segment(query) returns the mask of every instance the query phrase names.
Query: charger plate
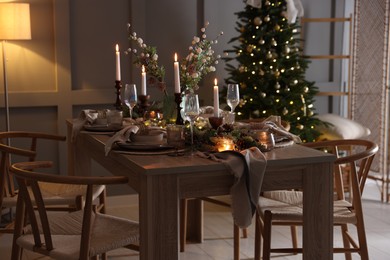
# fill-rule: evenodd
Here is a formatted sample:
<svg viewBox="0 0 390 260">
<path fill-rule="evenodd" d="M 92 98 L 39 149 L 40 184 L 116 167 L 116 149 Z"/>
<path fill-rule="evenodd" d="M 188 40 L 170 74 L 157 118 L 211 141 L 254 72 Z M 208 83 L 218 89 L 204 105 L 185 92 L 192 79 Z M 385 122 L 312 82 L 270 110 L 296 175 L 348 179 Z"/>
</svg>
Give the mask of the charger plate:
<svg viewBox="0 0 390 260">
<path fill-rule="evenodd" d="M 166 144 L 162 144 L 146 143 L 126 142 L 118 142 L 115 144 L 117 144 L 119 148 L 127 150 L 146 151 L 157 151 L 170 149 L 174 149 L 174 147 Z"/>
<path fill-rule="evenodd" d="M 86 124 L 85 126 L 84 124 L 84 130 L 88 131 L 97 132 L 113 132 L 118 131 L 122 129 L 122 126 L 108 125 L 90 125 Z"/>
<path fill-rule="evenodd" d="M 140 155 L 168 155 L 177 156 L 181 155 L 187 151 L 188 149 L 185 148 L 181 149 L 175 149 L 174 147 L 163 144 L 157 145 L 153 144 L 139 145 L 129 145 L 132 143 L 125 143 L 117 142 L 117 148 L 114 148 L 113 151 L 119 153 L 123 154 Z"/>
</svg>

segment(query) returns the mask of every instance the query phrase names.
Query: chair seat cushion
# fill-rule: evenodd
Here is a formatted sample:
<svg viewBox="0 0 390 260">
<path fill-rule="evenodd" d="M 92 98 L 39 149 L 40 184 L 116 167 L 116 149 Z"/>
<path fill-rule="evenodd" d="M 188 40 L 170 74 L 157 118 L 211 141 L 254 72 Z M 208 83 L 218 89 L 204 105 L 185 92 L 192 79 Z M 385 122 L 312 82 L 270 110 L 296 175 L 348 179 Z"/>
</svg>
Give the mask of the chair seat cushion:
<svg viewBox="0 0 390 260">
<path fill-rule="evenodd" d="M 267 192 L 260 196 L 257 210 L 260 214 L 264 215 L 265 211 L 270 211 L 272 214 L 272 219 L 278 221 L 291 221 L 301 223 L 303 218 L 303 193 L 299 191 L 277 191 L 273 192 Z M 345 200 L 335 200 L 334 203 L 333 217 L 334 224 L 356 224 L 356 216 L 351 209 L 352 207 L 351 203 Z"/>
<path fill-rule="evenodd" d="M 103 214 L 97 213 L 93 214 L 91 238 L 89 255 L 92 256 L 131 244 L 135 245 L 139 245 L 139 227 L 138 223 L 125 219 Z M 50 253 L 50 257 L 57 259 L 79 259 L 79 255 L 82 223 L 83 211 L 78 211 L 69 213 L 61 213 L 57 212 L 53 213 L 48 216 L 52 235 L 54 249 Z M 31 226 L 27 226 L 24 230 L 25 235 L 21 236 L 16 240 L 19 246 L 33 251 L 34 243 L 33 235 L 31 233 Z M 61 245 L 59 248 L 55 245 Z"/>
</svg>

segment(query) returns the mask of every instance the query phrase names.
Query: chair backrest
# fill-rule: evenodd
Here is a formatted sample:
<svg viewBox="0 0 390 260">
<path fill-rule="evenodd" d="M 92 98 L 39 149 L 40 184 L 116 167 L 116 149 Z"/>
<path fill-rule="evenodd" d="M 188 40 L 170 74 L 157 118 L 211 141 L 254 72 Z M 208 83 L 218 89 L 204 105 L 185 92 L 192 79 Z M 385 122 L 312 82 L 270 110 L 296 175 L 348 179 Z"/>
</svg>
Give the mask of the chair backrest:
<svg viewBox="0 0 390 260">
<path fill-rule="evenodd" d="M 35 161 L 37 154 L 37 150 L 38 140 L 46 140 L 65 141 L 67 137 L 58 135 L 35 132 L 14 131 L 12 132 L 0 132 L 0 150 L 1 154 L 0 163 L 0 209 L 2 205 L 3 198 L 16 195 L 16 191 L 13 178 L 9 173 L 9 166 L 11 162 L 11 155 L 22 156 L 23 161 Z M 18 147 L 11 145 L 19 140 L 24 140 L 22 141 L 27 144 L 22 147 Z"/>
<path fill-rule="evenodd" d="M 124 176 L 94 177 L 78 176 L 64 176 L 54 174 L 42 173 L 36 171 L 35 169 L 51 167 L 52 163 L 48 161 L 37 161 L 33 162 L 26 162 L 16 163 L 11 166 L 11 171 L 14 175 L 19 185 L 19 194 L 17 204 L 17 210 L 26 210 L 29 220 L 34 238 L 35 247 L 34 250 L 45 255 L 49 255 L 51 250 L 53 250 L 53 241 L 48 218 L 47 211 L 38 182 L 43 182 L 61 184 L 69 184 L 86 185 L 85 205 L 83 215 L 82 230 L 80 230 L 81 237 L 80 252 L 80 259 L 87 259 L 89 255 L 90 237 L 93 212 L 93 203 L 92 199 L 93 189 L 93 185 L 123 184 L 128 182 L 128 178 Z M 17 211 L 14 235 L 14 243 L 22 234 L 25 212 L 21 211 Z M 28 191 L 27 186 L 30 186 L 32 190 L 32 195 Z M 33 202 L 35 200 L 36 210 L 34 209 Z M 44 243 L 41 238 L 42 233 L 43 234 Z M 62 214 L 70 214 L 67 211 Z"/>
<path fill-rule="evenodd" d="M 345 199 L 344 190 L 344 185 L 342 179 L 342 174 L 349 174 L 349 176 L 352 188 L 352 204 L 360 203 L 361 197 L 363 192 L 366 180 L 374 157 L 378 150 L 378 145 L 368 140 L 354 139 L 345 139 L 343 140 L 333 140 L 308 143 L 304 144 L 305 146 L 333 153 L 337 156 L 334 166 L 335 182 L 335 186 L 338 197 L 338 199 Z"/>
</svg>

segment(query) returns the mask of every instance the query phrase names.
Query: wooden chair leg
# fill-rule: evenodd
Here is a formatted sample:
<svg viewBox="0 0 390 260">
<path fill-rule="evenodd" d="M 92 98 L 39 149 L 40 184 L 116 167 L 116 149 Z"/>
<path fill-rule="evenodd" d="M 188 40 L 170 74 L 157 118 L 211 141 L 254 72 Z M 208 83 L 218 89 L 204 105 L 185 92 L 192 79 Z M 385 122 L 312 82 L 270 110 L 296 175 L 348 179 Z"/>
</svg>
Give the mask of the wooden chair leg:
<svg viewBox="0 0 390 260">
<path fill-rule="evenodd" d="M 298 244 L 297 231 L 297 226 L 290 226 L 291 231 L 292 243 L 293 248 L 296 249 L 298 248 Z M 293 253 L 296 254 L 298 253 Z"/>
<path fill-rule="evenodd" d="M 358 223 L 357 230 L 358 238 L 359 242 L 360 254 L 361 260 L 368 260 L 369 258 L 367 243 L 366 235 L 365 231 L 364 224 L 360 225 Z"/>
<path fill-rule="evenodd" d="M 256 210 L 255 228 L 255 245 L 254 260 L 260 260 L 261 241 L 261 236 L 262 230 L 261 232 L 262 226 L 261 222 L 260 217 L 257 211 Z"/>
<path fill-rule="evenodd" d="M 180 252 L 184 252 L 185 251 L 185 247 L 187 234 L 187 199 L 181 199 L 180 204 Z"/>
<path fill-rule="evenodd" d="M 341 225 L 341 231 L 342 235 L 343 243 L 344 248 L 350 248 L 350 244 L 348 236 L 348 228 L 347 224 L 343 224 L 345 225 Z M 351 260 L 352 258 L 351 253 L 345 252 L 345 259 L 347 260 Z"/>
<path fill-rule="evenodd" d="M 12 252 L 11 259 L 13 260 L 17 260 L 22 259 L 22 250 L 18 245 L 16 242 L 17 238 L 20 237 L 23 231 L 23 227 L 26 220 L 26 212 L 25 205 L 22 199 L 18 198 L 15 216 L 16 216 L 15 223 L 13 239 L 12 248 Z"/>
<path fill-rule="evenodd" d="M 103 214 L 106 214 L 106 190 L 105 188 L 99 196 L 99 212 Z"/>
<path fill-rule="evenodd" d="M 238 260 L 241 258 L 239 257 L 240 251 L 240 228 L 236 225 L 234 223 L 234 260 Z"/>
<path fill-rule="evenodd" d="M 263 230 L 263 260 L 270 260 L 271 240 L 271 235 L 272 217 L 272 213 L 268 211 L 265 211 L 264 215 Z"/>
<path fill-rule="evenodd" d="M 242 230 L 243 236 L 243 238 L 247 238 L 248 237 L 248 233 L 247 228 L 243 228 Z"/>
</svg>

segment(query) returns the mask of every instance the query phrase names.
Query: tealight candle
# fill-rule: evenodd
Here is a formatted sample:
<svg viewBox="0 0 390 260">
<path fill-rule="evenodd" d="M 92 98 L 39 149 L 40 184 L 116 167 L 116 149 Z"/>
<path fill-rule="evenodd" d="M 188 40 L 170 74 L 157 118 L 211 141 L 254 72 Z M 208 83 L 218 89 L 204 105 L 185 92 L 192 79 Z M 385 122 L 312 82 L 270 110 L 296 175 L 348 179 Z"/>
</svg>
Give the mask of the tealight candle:
<svg viewBox="0 0 390 260">
<path fill-rule="evenodd" d="M 142 66 L 141 81 L 141 95 L 147 96 L 146 95 L 146 74 L 144 65 Z"/>
<path fill-rule="evenodd" d="M 214 117 L 219 117 L 219 88 L 217 84 L 217 80 L 215 77 L 214 84 Z"/>
<path fill-rule="evenodd" d="M 121 81 L 120 63 L 120 58 L 119 47 L 117 43 L 115 48 L 116 50 L 115 55 L 116 53 L 116 81 Z"/>
<path fill-rule="evenodd" d="M 225 139 L 224 137 L 223 141 L 220 142 L 217 148 L 218 150 L 218 152 L 233 150 L 234 150 L 234 144 L 232 140 L 228 139 Z"/>
<path fill-rule="evenodd" d="M 181 93 L 180 82 L 179 66 L 179 62 L 177 60 L 177 53 L 175 53 L 174 58 L 175 62 L 174 60 L 174 75 L 175 89 L 175 93 Z"/>
</svg>

